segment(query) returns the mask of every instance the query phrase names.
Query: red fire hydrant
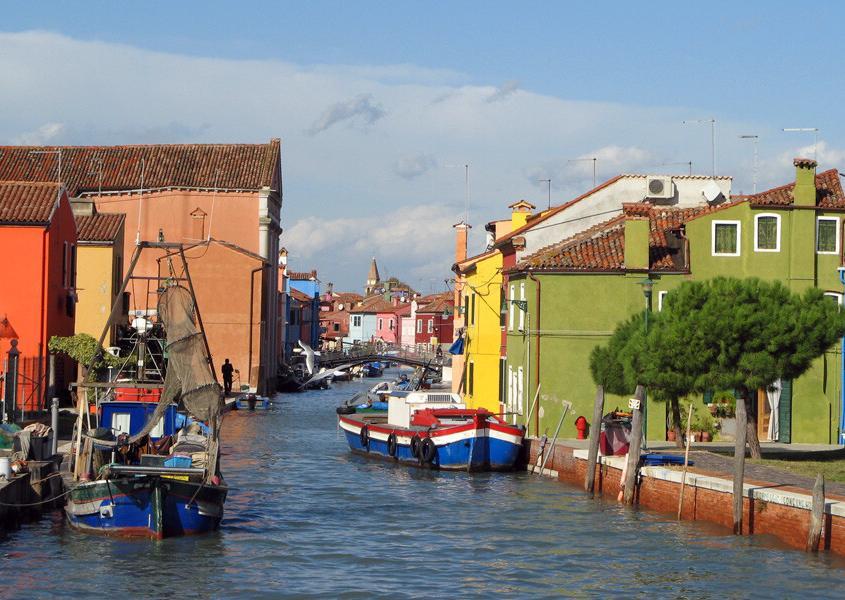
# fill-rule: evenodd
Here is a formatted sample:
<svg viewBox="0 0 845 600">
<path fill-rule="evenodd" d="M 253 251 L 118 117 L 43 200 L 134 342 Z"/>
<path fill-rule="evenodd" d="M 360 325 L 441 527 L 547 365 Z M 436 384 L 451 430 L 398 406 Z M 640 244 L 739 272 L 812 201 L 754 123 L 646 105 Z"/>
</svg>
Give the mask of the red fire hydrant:
<svg viewBox="0 0 845 600">
<path fill-rule="evenodd" d="M 589 431 L 589 424 L 584 416 L 579 416 L 574 422 L 577 432 L 577 439 L 581 440 L 586 439 Z"/>
</svg>

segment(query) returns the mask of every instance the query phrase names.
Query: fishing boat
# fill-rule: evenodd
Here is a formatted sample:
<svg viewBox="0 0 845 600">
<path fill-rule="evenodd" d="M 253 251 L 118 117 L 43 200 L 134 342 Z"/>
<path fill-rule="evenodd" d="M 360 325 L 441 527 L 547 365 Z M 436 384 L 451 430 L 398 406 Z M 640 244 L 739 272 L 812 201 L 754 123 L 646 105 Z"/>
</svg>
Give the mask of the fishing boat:
<svg viewBox="0 0 845 600">
<path fill-rule="evenodd" d="M 75 484 L 69 492 L 65 512 L 71 526 L 81 531 L 123 536 L 137 536 L 157 539 L 208 532 L 219 527 L 228 490 L 219 469 L 219 429 L 223 403 L 222 389 L 216 379 L 183 248 L 180 244 L 139 242 L 117 299 L 122 303 L 123 293 L 135 276 L 133 271 L 143 250 L 161 250 L 171 271 L 165 277 L 137 277 L 144 281 L 156 280 L 157 290 L 146 294 L 157 296 L 157 307 L 134 310 L 132 346 L 118 376 L 109 381 L 96 381 L 98 356 L 89 364 L 86 380 L 76 388 L 78 408 L 73 469 Z M 101 346 L 112 327 L 119 323 L 120 306 L 116 303 L 99 342 Z M 123 368 L 134 369 L 133 377 L 127 381 Z M 127 394 L 133 388 L 144 393 Z M 157 334 L 167 332 L 163 341 Z"/>
<path fill-rule="evenodd" d="M 467 409 L 457 394 L 433 391 L 394 392 L 388 399 L 388 413 L 369 411 L 338 415 L 339 425 L 344 432 L 351 451 L 358 454 L 392 460 L 402 464 L 447 470 L 484 471 L 501 471 L 512 470 L 521 452 L 524 430 L 520 427 L 509 424 L 498 416 L 484 409 Z"/>
</svg>

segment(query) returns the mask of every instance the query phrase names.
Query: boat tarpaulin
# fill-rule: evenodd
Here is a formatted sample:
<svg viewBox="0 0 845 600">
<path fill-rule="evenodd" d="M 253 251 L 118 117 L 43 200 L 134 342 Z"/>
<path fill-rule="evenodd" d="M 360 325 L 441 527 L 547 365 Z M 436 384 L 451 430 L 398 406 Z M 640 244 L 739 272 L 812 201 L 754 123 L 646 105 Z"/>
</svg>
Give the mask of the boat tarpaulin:
<svg viewBox="0 0 845 600">
<path fill-rule="evenodd" d="M 462 355 L 464 352 L 464 337 L 462 336 L 455 340 L 448 350 L 449 353 L 453 355 Z"/>
</svg>

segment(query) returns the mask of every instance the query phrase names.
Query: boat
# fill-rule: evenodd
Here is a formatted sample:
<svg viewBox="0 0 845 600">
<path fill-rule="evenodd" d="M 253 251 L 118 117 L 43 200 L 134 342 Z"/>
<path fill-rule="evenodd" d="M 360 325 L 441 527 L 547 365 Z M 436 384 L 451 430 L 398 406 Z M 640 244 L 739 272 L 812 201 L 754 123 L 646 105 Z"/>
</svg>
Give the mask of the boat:
<svg viewBox="0 0 845 600">
<path fill-rule="evenodd" d="M 162 242 L 139 242 L 117 298 L 121 304 L 123 293 L 134 277 L 133 268 L 144 250 L 157 249 L 163 253 L 171 273 L 158 279 L 157 308 L 133 311 L 133 344 L 121 368 L 135 369 L 129 381 L 120 373 L 110 381 L 96 381 L 97 356 L 88 367 L 86 380 L 76 387 L 78 413 L 73 460 L 74 486 L 69 490 L 65 512 L 69 524 L 77 530 L 102 534 L 157 539 L 216 531 L 222 519 L 228 488 L 220 472 L 219 433 L 223 402 L 222 389 L 215 376 L 182 245 Z M 120 305 L 115 305 L 100 340 L 100 346 L 111 328 L 119 323 Z M 166 332 L 166 340 L 157 339 L 155 332 Z M 92 415 L 90 401 L 93 396 L 95 410 Z M 179 272 L 173 264 L 181 261 Z M 156 278 L 138 277 L 146 282 Z"/>
<path fill-rule="evenodd" d="M 379 362 L 370 362 L 363 365 L 363 376 L 369 378 L 382 377 L 384 373 L 384 365 Z"/>
<path fill-rule="evenodd" d="M 521 451 L 524 431 L 522 427 L 509 424 L 500 417 L 484 409 L 467 409 L 457 394 L 437 391 L 413 391 L 409 392 L 396 392 L 388 397 L 388 411 L 372 411 L 338 414 L 339 424 L 353 453 L 395 461 L 401 464 L 447 470 L 480 471 L 507 471 L 513 469 Z"/>
<path fill-rule="evenodd" d="M 245 393 L 238 396 L 235 400 L 235 408 L 239 410 L 268 410 L 270 407 L 270 401 L 268 397 L 253 393 Z"/>
</svg>

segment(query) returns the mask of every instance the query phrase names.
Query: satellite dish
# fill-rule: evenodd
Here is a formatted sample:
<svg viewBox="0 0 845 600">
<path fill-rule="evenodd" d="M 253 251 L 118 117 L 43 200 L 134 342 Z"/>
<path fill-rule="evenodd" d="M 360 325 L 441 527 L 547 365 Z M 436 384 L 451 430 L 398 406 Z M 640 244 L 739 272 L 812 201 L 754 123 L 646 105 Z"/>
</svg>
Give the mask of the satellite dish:
<svg viewBox="0 0 845 600">
<path fill-rule="evenodd" d="M 702 192 L 704 196 L 708 203 L 712 204 L 717 203 L 719 199 L 723 197 L 722 192 L 720 188 L 715 181 L 710 180 L 706 183 Z"/>
</svg>

